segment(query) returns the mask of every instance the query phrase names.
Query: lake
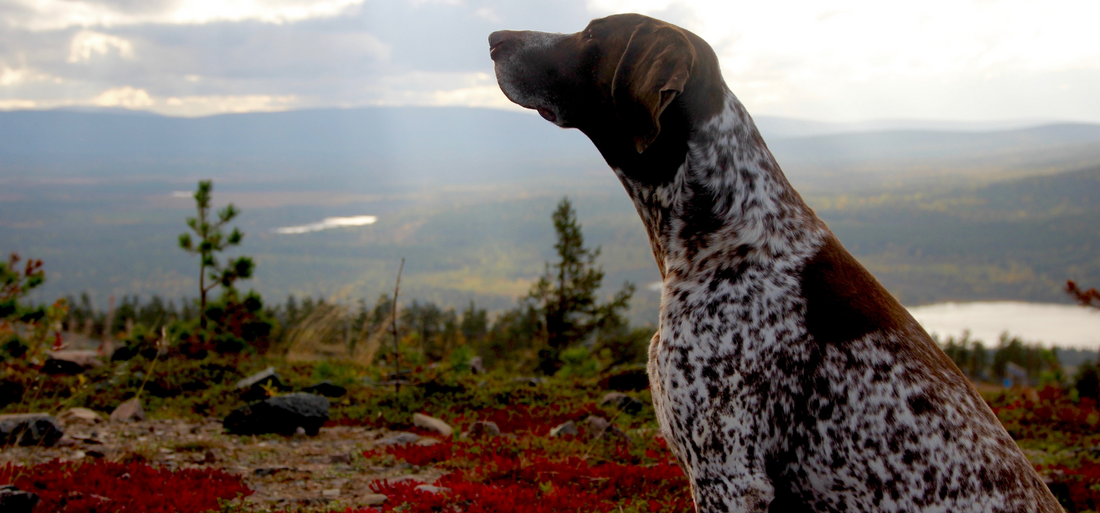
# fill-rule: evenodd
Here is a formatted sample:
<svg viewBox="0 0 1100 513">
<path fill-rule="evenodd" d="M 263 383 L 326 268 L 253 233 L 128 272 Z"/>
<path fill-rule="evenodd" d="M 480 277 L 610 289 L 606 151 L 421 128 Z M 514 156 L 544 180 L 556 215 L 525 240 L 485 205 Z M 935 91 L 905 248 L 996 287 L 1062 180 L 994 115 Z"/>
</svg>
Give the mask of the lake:
<svg viewBox="0 0 1100 513">
<path fill-rule="evenodd" d="M 1000 301 L 996 302 L 943 303 L 907 308 L 929 333 L 939 335 L 941 342 L 949 336 L 960 337 L 964 330 L 970 330 L 971 339 L 981 340 L 987 347 L 995 346 L 1004 331 L 1030 342 L 1038 342 L 1047 347 L 1054 345 L 1061 347 L 1097 350 L 1100 345 L 1100 310 L 1074 305 Z"/>
</svg>

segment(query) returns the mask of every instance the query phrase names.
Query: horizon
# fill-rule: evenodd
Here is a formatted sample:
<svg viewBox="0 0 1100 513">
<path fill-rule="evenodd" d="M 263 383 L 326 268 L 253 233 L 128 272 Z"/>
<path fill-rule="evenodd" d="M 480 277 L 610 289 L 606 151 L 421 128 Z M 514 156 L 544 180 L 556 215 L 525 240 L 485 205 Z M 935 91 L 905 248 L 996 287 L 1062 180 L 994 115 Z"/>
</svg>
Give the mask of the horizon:
<svg viewBox="0 0 1100 513">
<path fill-rule="evenodd" d="M 954 130 L 968 132 L 993 131 L 1004 131 L 1054 125 L 1100 125 L 1100 120 L 1078 120 L 1067 118 L 1018 118 L 1010 117 L 991 119 L 935 118 L 907 117 L 874 117 L 863 119 L 837 120 L 781 115 L 762 114 L 753 116 L 754 120 L 767 119 L 826 125 L 872 125 L 866 131 L 899 130 L 890 124 L 927 124 L 970 125 L 974 128 L 927 128 L 931 131 L 950 131 Z M 259 114 L 275 114 L 301 112 L 344 111 L 383 109 L 421 108 L 426 109 L 466 109 L 508 112 L 539 117 L 534 110 L 481 105 L 429 104 L 409 105 L 308 106 L 278 110 L 262 110 L 235 112 L 202 113 L 195 115 L 162 112 L 117 106 L 71 105 L 37 108 L 0 108 L 0 113 L 63 112 L 86 114 L 105 114 L 149 116 L 174 119 L 200 119 L 227 116 Z M 920 130 L 924 128 L 914 127 L 901 130 Z M 887 125 L 884 129 L 873 125 Z"/>
</svg>

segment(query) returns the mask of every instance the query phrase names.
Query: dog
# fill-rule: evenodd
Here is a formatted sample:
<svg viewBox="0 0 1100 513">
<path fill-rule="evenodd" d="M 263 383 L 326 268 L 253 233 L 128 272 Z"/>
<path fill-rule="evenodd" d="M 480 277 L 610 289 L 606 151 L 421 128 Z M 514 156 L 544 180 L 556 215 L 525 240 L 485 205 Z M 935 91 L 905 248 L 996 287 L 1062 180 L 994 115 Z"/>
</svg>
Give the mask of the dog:
<svg viewBox="0 0 1100 513">
<path fill-rule="evenodd" d="M 637 14 L 621 14 L 593 21 L 575 35 L 501 30 L 488 37 L 497 80 L 507 98 L 561 127 L 579 129 L 591 139 L 626 189 L 645 226 L 663 282 L 659 328 L 650 345 L 648 367 L 654 405 L 662 432 L 688 478 L 698 512 L 823 511 L 1061 511 L 1059 504 L 973 386 L 905 309 L 852 257 L 788 182 L 744 107 L 723 82 L 715 53 L 703 39 L 677 26 Z"/>
</svg>

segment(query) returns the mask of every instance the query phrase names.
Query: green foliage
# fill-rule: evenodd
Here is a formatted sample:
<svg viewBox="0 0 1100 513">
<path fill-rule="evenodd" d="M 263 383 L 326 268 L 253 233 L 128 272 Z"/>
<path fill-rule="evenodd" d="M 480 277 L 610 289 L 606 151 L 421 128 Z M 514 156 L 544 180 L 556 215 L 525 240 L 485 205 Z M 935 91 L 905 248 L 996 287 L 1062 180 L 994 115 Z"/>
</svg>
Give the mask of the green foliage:
<svg viewBox="0 0 1100 513">
<path fill-rule="evenodd" d="M 961 339 L 957 340 L 952 336 L 941 347 L 949 358 L 968 376 L 972 378 L 983 378 L 989 363 L 989 353 L 981 340 L 971 340 L 969 331 L 965 331 Z"/>
<path fill-rule="evenodd" d="M 594 377 L 601 369 L 601 365 L 599 361 L 586 346 L 578 346 L 576 347 L 568 348 L 560 352 L 562 365 L 555 375 L 556 377 L 567 378 L 587 378 Z"/>
<path fill-rule="evenodd" d="M 601 326 L 623 324 L 622 314 L 629 306 L 629 302 L 634 292 L 634 285 L 627 282 L 611 301 L 602 304 L 597 301 L 597 293 L 604 276 L 603 268 L 595 264 L 601 249 L 589 250 L 584 245 L 584 238 L 570 200 L 566 197 L 561 200 L 552 216 L 557 239 L 555 247 L 559 261 L 552 265 L 546 262 L 546 270 L 530 291 L 525 301 L 540 313 L 545 346 L 539 350 L 539 367 L 545 374 L 553 374 L 563 366 L 561 352 L 572 345 L 584 341 Z"/>
<path fill-rule="evenodd" d="M 469 360 L 476 355 L 469 345 L 463 345 L 456 348 L 449 354 L 448 359 L 451 368 L 455 371 L 461 373 L 465 372 L 469 370 Z"/>
<path fill-rule="evenodd" d="M 42 261 L 34 259 L 27 261 L 21 270 L 19 266 L 20 258 L 13 252 L 7 262 L 0 261 L 0 360 L 10 358 L 27 356 L 33 359 L 39 358 L 49 342 L 49 330 L 60 326 L 60 322 L 68 312 L 67 302 L 63 299 L 58 300 L 51 306 L 33 306 L 22 303 L 23 298 L 33 289 L 44 283 L 45 277 Z"/>
<path fill-rule="evenodd" d="M 218 259 L 216 254 L 241 243 L 244 234 L 235 227 L 229 235 L 223 233 L 222 228 L 240 213 L 232 203 L 217 212 L 217 220 L 210 219 L 212 181 L 199 181 L 197 190 L 194 195 L 197 207 L 198 216 L 187 218 L 187 224 L 197 237 L 197 241 L 192 240 L 191 234 L 185 232 L 179 236 L 179 246 L 189 253 L 200 255 L 200 325 L 204 330 L 207 326 L 207 293 L 217 286 L 222 286 L 224 290 L 231 291 L 236 280 L 250 278 L 254 267 L 251 258 L 244 256 L 229 260 L 223 265 Z"/>
<path fill-rule="evenodd" d="M 1011 336 L 1007 333 L 1002 333 L 997 347 L 994 352 L 991 368 L 992 373 L 995 378 L 1003 378 L 1005 374 L 1005 369 L 1009 361 L 1026 369 L 1029 380 L 1038 380 L 1044 371 L 1058 369 L 1060 373 L 1060 366 L 1057 359 L 1056 349 L 1044 349 L 1038 344 L 1028 344 L 1018 337 Z"/>
</svg>

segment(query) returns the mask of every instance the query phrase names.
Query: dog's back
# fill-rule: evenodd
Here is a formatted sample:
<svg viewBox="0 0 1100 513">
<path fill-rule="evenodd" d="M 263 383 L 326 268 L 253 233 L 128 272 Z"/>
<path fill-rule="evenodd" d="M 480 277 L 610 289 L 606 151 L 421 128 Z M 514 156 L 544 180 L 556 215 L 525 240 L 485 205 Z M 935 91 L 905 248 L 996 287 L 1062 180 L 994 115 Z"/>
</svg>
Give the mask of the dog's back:
<svg viewBox="0 0 1100 513">
<path fill-rule="evenodd" d="M 722 82 L 713 51 L 699 38 L 679 28 L 637 14 L 598 19 L 577 35 L 497 32 L 489 38 L 500 84 L 509 98 L 561 126 L 579 128 L 591 138 L 627 189 L 646 227 L 664 282 L 659 330 L 650 348 L 650 378 L 659 422 L 689 478 L 698 511 L 785 511 L 795 508 L 822 511 L 1060 511 L 1057 502 L 969 382 L 904 309 L 842 246 L 789 185 L 744 108 Z"/>
</svg>

